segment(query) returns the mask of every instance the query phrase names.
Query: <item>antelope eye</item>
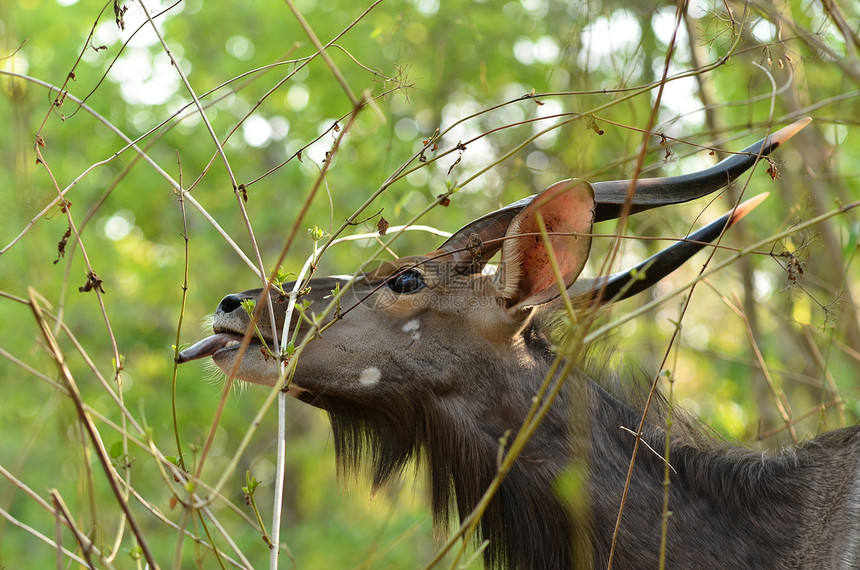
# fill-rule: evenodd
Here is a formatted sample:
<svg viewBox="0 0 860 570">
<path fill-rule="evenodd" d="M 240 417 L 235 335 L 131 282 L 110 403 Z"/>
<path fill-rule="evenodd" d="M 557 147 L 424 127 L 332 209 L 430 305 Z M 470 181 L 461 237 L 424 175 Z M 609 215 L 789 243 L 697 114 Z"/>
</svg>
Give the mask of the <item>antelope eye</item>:
<svg viewBox="0 0 860 570">
<path fill-rule="evenodd" d="M 398 294 L 412 294 L 424 288 L 426 284 L 423 274 L 418 269 L 410 269 L 389 280 L 386 284 L 392 291 Z"/>
</svg>

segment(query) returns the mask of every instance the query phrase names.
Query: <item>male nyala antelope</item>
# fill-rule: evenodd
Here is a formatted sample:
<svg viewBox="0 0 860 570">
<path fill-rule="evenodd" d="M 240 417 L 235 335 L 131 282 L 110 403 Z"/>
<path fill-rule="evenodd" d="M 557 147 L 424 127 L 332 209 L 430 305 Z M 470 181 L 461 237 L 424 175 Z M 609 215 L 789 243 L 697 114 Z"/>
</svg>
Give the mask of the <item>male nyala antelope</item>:
<svg viewBox="0 0 860 570">
<path fill-rule="evenodd" d="M 621 427 L 637 429 L 642 414 L 616 399 L 577 369 L 562 379 L 566 363 L 582 364 L 572 355 L 557 363 L 560 315 L 565 313 L 556 267 L 574 307 L 582 312 L 648 288 L 743 216 L 758 200 L 752 200 L 631 271 L 591 280 L 576 280 L 589 255 L 593 222 L 619 217 L 626 202 L 630 213 L 700 197 L 724 186 L 807 124 L 803 119 L 703 172 L 674 178 L 639 180 L 628 200 L 629 181 L 589 183 L 570 179 L 472 222 L 427 255 L 401 258 L 353 281 L 342 298 L 338 322 L 309 343 L 298 359 L 288 393 L 329 413 L 340 464 L 351 469 L 363 458 L 371 463 L 374 485 L 381 485 L 398 475 L 409 458 L 418 457 L 427 471 L 434 519 L 444 526 L 453 507 L 462 520 L 471 512 L 498 471 L 501 441 L 521 427 L 547 375 L 562 383 L 557 398 L 509 471 L 480 520 L 480 538 L 489 542 L 483 554 L 488 567 L 551 569 L 606 567 L 635 438 Z M 667 569 L 860 568 L 860 428 L 836 430 L 775 456 L 675 437 L 670 448 L 669 524 L 665 552 Z M 638 453 L 613 554 L 613 568 L 656 568 L 660 557 L 665 461 L 643 446 Z M 255 334 L 240 364 L 235 361 L 251 319 L 241 302 L 261 296 L 260 289 L 225 296 L 215 312 L 213 335 L 181 353 L 182 362 L 210 356 L 222 370 L 248 382 L 272 386 L 280 378 L 276 360 L 264 354 Z M 326 307 L 335 288 L 346 289 L 349 278 L 310 279 L 306 296 L 316 308 Z M 559 478 L 572 472 L 585 473 L 584 499 L 565 502 L 557 492 Z M 659 425 L 646 423 L 642 439 L 653 450 L 665 449 L 665 433 Z M 274 342 L 267 308 L 256 324 L 267 345 Z M 275 292 L 269 296 L 281 328 L 287 303 Z M 491 257 L 501 251 L 497 272 L 482 271 Z"/>
</svg>

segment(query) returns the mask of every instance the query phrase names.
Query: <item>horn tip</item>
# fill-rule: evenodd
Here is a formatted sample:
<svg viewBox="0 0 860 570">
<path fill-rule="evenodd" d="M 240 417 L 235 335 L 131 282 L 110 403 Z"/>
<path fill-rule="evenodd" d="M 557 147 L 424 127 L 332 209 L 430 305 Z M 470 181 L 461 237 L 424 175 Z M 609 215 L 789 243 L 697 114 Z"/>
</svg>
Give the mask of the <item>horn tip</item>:
<svg viewBox="0 0 860 570">
<path fill-rule="evenodd" d="M 769 196 L 770 192 L 765 192 L 747 200 L 740 204 L 736 207 L 730 220 L 729 225 L 733 225 L 745 216 L 764 201 Z"/>
<path fill-rule="evenodd" d="M 769 138 L 769 142 L 774 145 L 778 146 L 784 143 L 791 138 L 810 123 L 814 120 L 810 117 L 806 117 L 796 121 L 793 123 L 773 133 Z"/>
</svg>

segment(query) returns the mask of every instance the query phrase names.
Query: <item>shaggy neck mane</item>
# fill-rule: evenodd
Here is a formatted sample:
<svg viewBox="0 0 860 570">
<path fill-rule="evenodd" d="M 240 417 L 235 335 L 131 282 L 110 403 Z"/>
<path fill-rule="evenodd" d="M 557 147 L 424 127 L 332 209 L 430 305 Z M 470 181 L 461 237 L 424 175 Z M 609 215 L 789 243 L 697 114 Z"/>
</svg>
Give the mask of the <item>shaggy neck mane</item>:
<svg viewBox="0 0 860 570">
<path fill-rule="evenodd" d="M 706 558 L 722 568 L 771 567 L 774 560 L 787 560 L 799 567 L 830 556 L 836 527 L 860 533 L 860 501 L 837 501 L 838 490 L 850 486 L 860 491 L 852 449 L 860 444 L 860 429 L 839 430 L 777 457 L 740 449 L 729 449 L 706 437 L 678 436 L 674 428 L 671 455 L 670 517 L 666 557 L 672 567 L 692 567 Z M 621 428 L 637 429 L 641 415 L 580 374 L 569 377 L 558 400 L 510 470 L 481 519 L 478 540 L 489 542 L 483 553 L 487 568 L 568 568 L 586 566 L 605 567 L 635 437 Z M 455 511 L 462 521 L 473 510 L 497 472 L 500 439 L 509 428 L 513 438 L 549 365 L 544 344 L 527 329 L 522 340 L 536 365 L 512 379 L 488 358 L 471 367 L 469 382 L 484 392 L 444 395 L 406 391 L 394 381 L 386 397 L 362 403 L 321 395 L 309 402 L 329 411 L 340 473 L 355 473 L 363 463 L 370 468 L 374 489 L 401 475 L 406 463 L 415 457 L 428 477 L 432 510 L 436 527 L 446 529 Z M 621 526 L 613 566 L 620 569 L 654 567 L 658 564 L 664 487 L 664 461 L 643 446 L 638 455 Z M 564 472 L 579 475 L 584 484 L 570 493 L 573 504 L 563 505 L 555 491 Z M 656 418 L 643 432 L 643 442 L 659 451 L 665 444 L 665 434 Z M 839 555 L 852 563 L 860 558 L 860 544 L 854 544 Z M 830 477 L 798 477 L 803 473 L 817 473 L 822 464 L 832 468 Z M 830 440 L 838 453 L 827 451 Z M 834 526 L 831 519 L 844 521 Z"/>
<path fill-rule="evenodd" d="M 415 457 L 428 478 L 432 512 L 436 527 L 446 531 L 453 511 L 462 520 L 471 513 L 497 473 L 497 460 L 504 430 L 498 433 L 490 417 L 479 417 L 476 404 L 426 395 L 420 398 L 401 398 L 394 391 L 383 409 L 358 406 L 353 402 L 325 397 L 314 402 L 328 411 L 332 426 L 339 471 L 354 474 L 362 464 L 369 465 L 374 489 L 400 475 L 408 461 Z M 481 519 L 479 526 L 480 541 L 489 541 L 483 553 L 486 567 L 532 568 L 539 560 L 549 568 L 572 568 L 570 540 L 573 531 L 568 515 L 555 494 L 557 476 L 569 459 L 569 450 L 565 445 L 566 422 L 547 421 L 538 430 L 505 478 Z M 540 442 L 561 442 L 562 447 L 553 449 L 551 459 L 546 457 L 549 445 Z M 510 426 L 512 440 L 518 427 L 517 423 Z M 550 430 L 561 428 L 563 433 L 550 434 Z M 493 364 L 486 367 L 492 379 Z"/>
</svg>

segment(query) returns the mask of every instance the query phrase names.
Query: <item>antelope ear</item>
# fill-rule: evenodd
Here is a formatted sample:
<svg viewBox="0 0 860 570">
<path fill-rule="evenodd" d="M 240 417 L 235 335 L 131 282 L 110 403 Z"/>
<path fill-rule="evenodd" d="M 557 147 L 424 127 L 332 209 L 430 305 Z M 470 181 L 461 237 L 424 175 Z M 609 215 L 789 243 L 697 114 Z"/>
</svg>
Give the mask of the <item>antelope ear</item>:
<svg viewBox="0 0 860 570">
<path fill-rule="evenodd" d="M 497 284 L 507 302 L 509 310 L 515 311 L 549 302 L 559 296 L 559 290 L 547 250 L 551 246 L 567 288 L 574 282 L 584 267 L 590 251 L 592 226 L 595 206 L 594 192 L 590 184 L 582 180 L 571 179 L 556 183 L 545 190 L 515 217 L 508 228 L 502 250 L 500 267 L 497 273 Z M 546 244 L 542 238 L 537 220 L 539 212 L 549 238 Z"/>
</svg>

